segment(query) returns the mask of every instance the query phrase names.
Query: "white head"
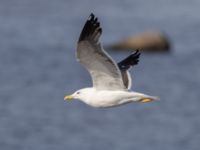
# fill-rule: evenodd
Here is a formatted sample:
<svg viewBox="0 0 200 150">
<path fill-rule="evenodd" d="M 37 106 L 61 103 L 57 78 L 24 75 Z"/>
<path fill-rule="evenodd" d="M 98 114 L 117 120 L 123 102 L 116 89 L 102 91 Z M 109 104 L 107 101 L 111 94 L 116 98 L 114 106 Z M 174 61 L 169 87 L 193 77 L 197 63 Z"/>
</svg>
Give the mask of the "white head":
<svg viewBox="0 0 200 150">
<path fill-rule="evenodd" d="M 71 100 L 76 99 L 83 100 L 87 99 L 90 94 L 92 91 L 93 90 L 95 89 L 92 88 L 86 88 L 78 90 L 77 91 L 70 95 L 65 96 L 64 99 L 65 100 Z"/>
</svg>

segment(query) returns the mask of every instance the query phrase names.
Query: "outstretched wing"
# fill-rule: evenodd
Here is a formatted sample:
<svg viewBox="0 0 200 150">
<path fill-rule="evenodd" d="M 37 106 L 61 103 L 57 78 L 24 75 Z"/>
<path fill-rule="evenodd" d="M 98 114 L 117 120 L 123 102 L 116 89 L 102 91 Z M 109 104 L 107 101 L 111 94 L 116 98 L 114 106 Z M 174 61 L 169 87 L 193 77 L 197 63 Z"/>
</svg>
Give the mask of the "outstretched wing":
<svg viewBox="0 0 200 150">
<path fill-rule="evenodd" d="M 93 84 L 94 87 L 98 90 L 119 90 L 126 89 L 123 83 L 123 81 L 121 73 L 118 67 L 112 59 L 103 49 L 99 41 L 100 36 L 102 32 L 102 29 L 98 20 L 92 13 L 89 18 L 86 22 L 83 28 L 78 42 L 77 53 L 77 59 L 89 72 L 92 78 Z"/>
<path fill-rule="evenodd" d="M 122 75 L 123 81 L 124 84 L 127 89 L 130 89 L 131 87 L 132 82 L 130 74 L 128 70 L 131 67 L 138 64 L 140 55 L 140 53 L 138 50 L 134 53 L 133 53 L 129 56 L 120 62 L 119 61 L 118 66 L 120 70 Z"/>
</svg>

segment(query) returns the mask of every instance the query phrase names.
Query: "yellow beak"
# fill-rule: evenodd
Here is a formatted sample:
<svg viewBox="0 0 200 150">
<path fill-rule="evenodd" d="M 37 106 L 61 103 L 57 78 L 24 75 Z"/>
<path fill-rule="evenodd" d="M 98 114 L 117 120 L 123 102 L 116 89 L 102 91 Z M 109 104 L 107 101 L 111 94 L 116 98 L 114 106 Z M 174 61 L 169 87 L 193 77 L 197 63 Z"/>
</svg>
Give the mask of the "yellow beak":
<svg viewBox="0 0 200 150">
<path fill-rule="evenodd" d="M 145 103 L 153 101 L 154 100 L 149 98 L 145 98 L 140 101 L 140 102 Z"/>
<path fill-rule="evenodd" d="M 72 95 L 68 95 L 64 97 L 64 100 L 72 100 L 73 98 L 73 96 Z"/>
</svg>

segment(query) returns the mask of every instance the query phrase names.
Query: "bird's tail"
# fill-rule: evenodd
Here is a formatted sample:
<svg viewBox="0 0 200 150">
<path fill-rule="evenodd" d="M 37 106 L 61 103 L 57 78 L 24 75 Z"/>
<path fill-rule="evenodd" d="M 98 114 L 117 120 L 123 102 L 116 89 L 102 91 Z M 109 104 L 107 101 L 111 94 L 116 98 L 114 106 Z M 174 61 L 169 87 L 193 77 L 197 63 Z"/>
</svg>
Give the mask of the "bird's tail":
<svg viewBox="0 0 200 150">
<path fill-rule="evenodd" d="M 143 97 L 138 101 L 144 103 L 155 101 L 160 100 L 160 98 L 156 96 L 145 96 Z"/>
</svg>

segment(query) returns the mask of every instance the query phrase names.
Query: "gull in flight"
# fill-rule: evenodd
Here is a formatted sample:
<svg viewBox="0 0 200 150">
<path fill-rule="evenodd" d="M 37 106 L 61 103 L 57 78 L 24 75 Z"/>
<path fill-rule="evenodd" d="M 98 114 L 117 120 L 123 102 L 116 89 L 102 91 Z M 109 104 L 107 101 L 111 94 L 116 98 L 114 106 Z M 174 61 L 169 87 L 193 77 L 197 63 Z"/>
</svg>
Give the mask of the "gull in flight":
<svg viewBox="0 0 200 150">
<path fill-rule="evenodd" d="M 87 69 L 91 76 L 93 84 L 93 87 L 89 87 L 78 90 L 71 95 L 65 96 L 64 100 L 78 99 L 91 106 L 96 107 L 112 107 L 133 102 L 140 102 L 144 103 L 153 101 L 158 99 L 158 97 L 151 96 L 138 92 L 130 91 L 131 85 L 131 78 L 128 69 L 132 66 L 136 65 L 138 63 L 140 54 L 138 50 L 117 64 L 113 60 L 104 50 L 100 44 L 99 39 L 102 33 L 102 29 L 98 20 L 98 18 L 91 14 L 85 24 L 80 35 L 78 42 L 76 54 L 77 59 L 79 63 L 80 63 Z"/>
</svg>

